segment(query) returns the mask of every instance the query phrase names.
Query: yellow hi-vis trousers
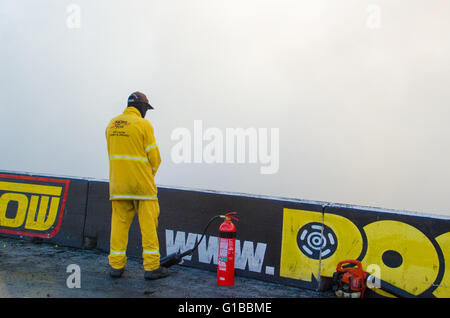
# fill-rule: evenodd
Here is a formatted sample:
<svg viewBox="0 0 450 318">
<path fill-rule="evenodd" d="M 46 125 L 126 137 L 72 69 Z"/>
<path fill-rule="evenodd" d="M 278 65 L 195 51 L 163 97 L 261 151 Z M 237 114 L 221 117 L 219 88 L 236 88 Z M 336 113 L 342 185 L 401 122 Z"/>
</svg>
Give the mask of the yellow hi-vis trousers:
<svg viewBox="0 0 450 318">
<path fill-rule="evenodd" d="M 128 241 L 128 235 L 130 227 L 136 213 L 138 214 L 138 219 L 141 231 L 142 238 L 143 258 L 143 266 L 146 271 L 152 271 L 160 267 L 160 262 L 159 244 L 157 235 L 158 219 L 160 210 L 158 200 L 112 200 L 112 209 L 111 230 L 109 263 L 112 268 L 119 269 L 124 268 L 126 264 L 126 253 Z"/>
</svg>

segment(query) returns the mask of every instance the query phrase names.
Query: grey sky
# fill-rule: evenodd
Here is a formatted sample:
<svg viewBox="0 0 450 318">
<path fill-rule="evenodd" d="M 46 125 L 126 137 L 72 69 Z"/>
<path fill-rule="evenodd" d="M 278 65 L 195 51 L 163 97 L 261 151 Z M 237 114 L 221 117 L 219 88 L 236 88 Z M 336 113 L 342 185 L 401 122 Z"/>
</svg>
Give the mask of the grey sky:
<svg viewBox="0 0 450 318">
<path fill-rule="evenodd" d="M 123 111 L 128 95 L 136 89 L 146 93 L 155 110 L 147 114 L 155 129 L 163 160 L 157 179 L 158 184 L 365 205 L 449 215 L 450 146 L 450 41 L 450 1 L 399 0 L 395 1 L 335 0 L 175 0 L 109 1 L 1 0 L 0 5 L 0 119 L 1 169 L 108 179 L 108 162 L 104 132 L 109 119 Z M 169 155 L 175 143 L 169 136 L 178 127 L 194 130 L 194 120 L 202 120 L 205 128 L 280 128 L 279 171 L 270 175 L 261 174 L 259 164 L 175 164 Z M 80 7 L 80 28 L 69 28 L 67 7 L 72 3 Z M 380 9 L 380 28 L 370 28 L 374 5 Z"/>
</svg>

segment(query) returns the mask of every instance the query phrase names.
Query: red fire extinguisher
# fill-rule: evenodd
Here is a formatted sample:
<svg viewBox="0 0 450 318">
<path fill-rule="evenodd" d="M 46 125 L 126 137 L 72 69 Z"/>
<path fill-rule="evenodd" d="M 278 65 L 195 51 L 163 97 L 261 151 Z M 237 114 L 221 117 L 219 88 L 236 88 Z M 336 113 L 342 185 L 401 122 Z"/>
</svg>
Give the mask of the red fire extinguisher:
<svg viewBox="0 0 450 318">
<path fill-rule="evenodd" d="M 217 283 L 220 286 L 233 286 L 234 282 L 235 249 L 236 235 L 236 228 L 230 219 L 239 220 L 231 215 L 237 214 L 235 212 L 231 212 L 221 217 L 225 218 L 225 220 L 219 227 L 219 235 L 218 258 Z"/>
</svg>

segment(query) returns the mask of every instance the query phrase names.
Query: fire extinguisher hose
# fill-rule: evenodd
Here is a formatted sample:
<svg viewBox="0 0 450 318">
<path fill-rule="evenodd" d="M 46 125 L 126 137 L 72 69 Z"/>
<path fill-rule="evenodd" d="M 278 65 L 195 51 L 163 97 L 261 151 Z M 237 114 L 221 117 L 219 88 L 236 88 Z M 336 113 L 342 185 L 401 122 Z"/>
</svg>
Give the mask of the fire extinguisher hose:
<svg viewBox="0 0 450 318">
<path fill-rule="evenodd" d="M 182 252 L 176 252 L 166 256 L 166 257 L 160 259 L 160 266 L 168 268 L 181 262 L 183 257 L 190 255 L 196 250 L 206 234 L 207 230 L 214 220 L 221 218 L 227 217 L 227 215 L 216 215 L 210 219 L 204 229 L 203 233 L 201 237 L 197 242 L 192 249 L 189 249 L 181 253 Z"/>
<path fill-rule="evenodd" d="M 192 252 L 196 250 L 206 234 L 207 231 L 212 222 L 217 219 L 222 218 L 224 217 L 221 215 L 216 215 L 210 219 L 205 227 L 201 237 L 194 246 L 191 250 Z"/>
</svg>

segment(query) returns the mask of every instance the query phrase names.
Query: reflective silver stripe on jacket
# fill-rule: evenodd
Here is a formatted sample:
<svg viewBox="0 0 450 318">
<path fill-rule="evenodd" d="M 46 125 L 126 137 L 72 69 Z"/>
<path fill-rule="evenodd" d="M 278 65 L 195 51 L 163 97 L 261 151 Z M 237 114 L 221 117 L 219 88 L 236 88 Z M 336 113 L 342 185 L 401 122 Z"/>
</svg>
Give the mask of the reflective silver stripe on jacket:
<svg viewBox="0 0 450 318">
<path fill-rule="evenodd" d="M 145 152 L 147 152 L 151 149 L 157 146 L 156 142 L 155 144 L 149 145 L 145 150 Z"/>
<path fill-rule="evenodd" d="M 129 160 L 144 161 L 148 161 L 148 158 L 139 157 L 127 156 L 123 156 L 115 155 L 113 156 L 109 156 L 110 160 Z"/>
<path fill-rule="evenodd" d="M 112 195 L 111 194 L 110 199 L 131 199 L 142 200 L 146 200 L 157 199 L 157 196 L 146 196 L 128 195 Z"/>
</svg>

